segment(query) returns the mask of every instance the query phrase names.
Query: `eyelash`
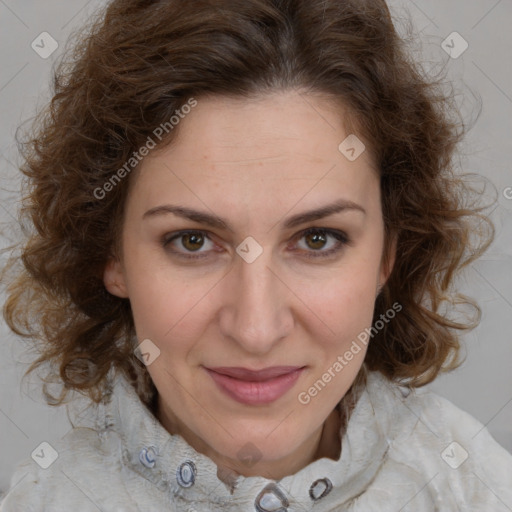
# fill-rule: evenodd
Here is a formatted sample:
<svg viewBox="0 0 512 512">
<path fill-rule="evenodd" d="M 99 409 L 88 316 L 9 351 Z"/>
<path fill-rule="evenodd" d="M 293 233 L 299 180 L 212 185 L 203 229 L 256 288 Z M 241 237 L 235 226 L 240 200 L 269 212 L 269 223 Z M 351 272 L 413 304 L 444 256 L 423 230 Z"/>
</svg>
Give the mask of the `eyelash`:
<svg viewBox="0 0 512 512">
<path fill-rule="evenodd" d="M 341 251 L 345 245 L 350 245 L 351 241 L 344 232 L 339 231 L 326 228 L 318 228 L 312 227 L 298 233 L 294 239 L 298 241 L 309 234 L 316 234 L 329 235 L 336 239 L 338 242 L 335 247 L 325 251 L 320 250 L 314 251 L 315 250 L 306 251 L 305 258 L 327 258 Z M 187 234 L 200 234 L 209 239 L 208 232 L 199 230 L 183 230 L 166 236 L 162 241 L 163 248 L 165 248 L 175 240 Z M 173 250 L 172 253 L 187 260 L 193 260 L 202 259 L 210 255 L 207 253 L 200 253 L 192 255 L 192 253 L 189 255 Z"/>
</svg>

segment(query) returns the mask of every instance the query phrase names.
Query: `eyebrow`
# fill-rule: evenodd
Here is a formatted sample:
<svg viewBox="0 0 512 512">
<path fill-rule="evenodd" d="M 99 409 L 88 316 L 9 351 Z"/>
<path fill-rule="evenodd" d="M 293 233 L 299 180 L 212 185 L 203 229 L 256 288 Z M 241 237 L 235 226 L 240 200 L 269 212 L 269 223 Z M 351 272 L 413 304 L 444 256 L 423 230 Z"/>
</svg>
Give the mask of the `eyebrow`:
<svg viewBox="0 0 512 512">
<path fill-rule="evenodd" d="M 171 214 L 216 228 L 234 232 L 226 220 L 216 215 L 193 209 L 186 207 L 167 204 L 152 208 L 144 213 L 143 219 L 161 215 Z M 283 228 L 292 228 L 305 223 L 320 219 L 339 213 L 349 211 L 358 211 L 366 215 L 366 210 L 361 206 L 351 201 L 342 199 L 319 208 L 297 214 L 288 218 L 283 224 Z"/>
</svg>

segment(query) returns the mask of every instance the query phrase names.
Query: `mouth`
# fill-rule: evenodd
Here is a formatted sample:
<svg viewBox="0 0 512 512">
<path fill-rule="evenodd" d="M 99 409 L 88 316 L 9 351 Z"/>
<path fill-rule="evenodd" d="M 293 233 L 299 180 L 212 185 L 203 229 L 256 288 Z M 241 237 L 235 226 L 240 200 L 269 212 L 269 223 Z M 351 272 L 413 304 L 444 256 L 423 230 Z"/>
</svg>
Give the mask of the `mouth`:
<svg viewBox="0 0 512 512">
<path fill-rule="evenodd" d="M 221 391 L 235 401 L 248 405 L 261 405 L 273 402 L 282 396 L 292 388 L 306 367 L 290 366 L 277 366 L 255 371 L 237 367 L 221 367 L 211 368 L 203 367 L 207 372 Z"/>
</svg>

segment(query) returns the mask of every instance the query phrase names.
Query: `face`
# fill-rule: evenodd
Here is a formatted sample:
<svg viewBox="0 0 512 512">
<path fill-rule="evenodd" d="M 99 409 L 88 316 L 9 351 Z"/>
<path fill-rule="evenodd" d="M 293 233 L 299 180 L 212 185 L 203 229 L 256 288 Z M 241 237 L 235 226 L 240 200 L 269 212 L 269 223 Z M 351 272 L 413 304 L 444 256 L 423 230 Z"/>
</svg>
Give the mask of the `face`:
<svg viewBox="0 0 512 512">
<path fill-rule="evenodd" d="M 158 418 L 171 433 L 178 433 L 200 452 L 244 475 L 265 474 L 278 478 L 299 469 L 313 460 L 323 425 L 355 379 L 367 350 L 361 342 L 348 361 L 344 356 L 360 333 L 371 325 L 376 294 L 391 270 L 383 264 L 384 232 L 378 174 L 368 148 L 353 161 L 338 149 L 350 133 L 344 127 L 343 110 L 328 99 L 289 91 L 251 99 L 203 98 L 180 123 L 178 136 L 170 146 L 149 153 L 133 176 L 122 228 L 122 257 L 109 261 L 103 278 L 110 293 L 130 299 L 138 341 L 147 340 L 161 352 L 147 367 L 159 393 Z M 336 203 L 337 207 L 312 215 L 308 214 Z M 268 373 L 252 374 L 239 369 L 256 371 L 272 368 Z"/>
</svg>

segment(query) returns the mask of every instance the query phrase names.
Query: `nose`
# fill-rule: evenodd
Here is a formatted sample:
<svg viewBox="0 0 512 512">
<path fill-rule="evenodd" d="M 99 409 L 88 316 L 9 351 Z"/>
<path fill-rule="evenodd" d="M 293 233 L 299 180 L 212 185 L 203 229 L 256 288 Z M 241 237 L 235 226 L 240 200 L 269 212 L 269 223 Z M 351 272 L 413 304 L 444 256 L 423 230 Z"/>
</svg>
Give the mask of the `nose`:
<svg viewBox="0 0 512 512">
<path fill-rule="evenodd" d="M 253 263 L 248 263 L 242 257 L 237 257 L 234 267 L 226 278 L 225 286 L 222 291 L 224 295 L 223 304 L 220 313 L 220 328 L 223 335 L 233 340 L 247 352 L 255 356 L 263 356 L 269 353 L 282 340 L 289 336 L 293 329 L 294 321 L 291 302 L 293 295 L 284 283 L 278 271 L 272 268 L 271 251 L 264 251 Z"/>
</svg>

